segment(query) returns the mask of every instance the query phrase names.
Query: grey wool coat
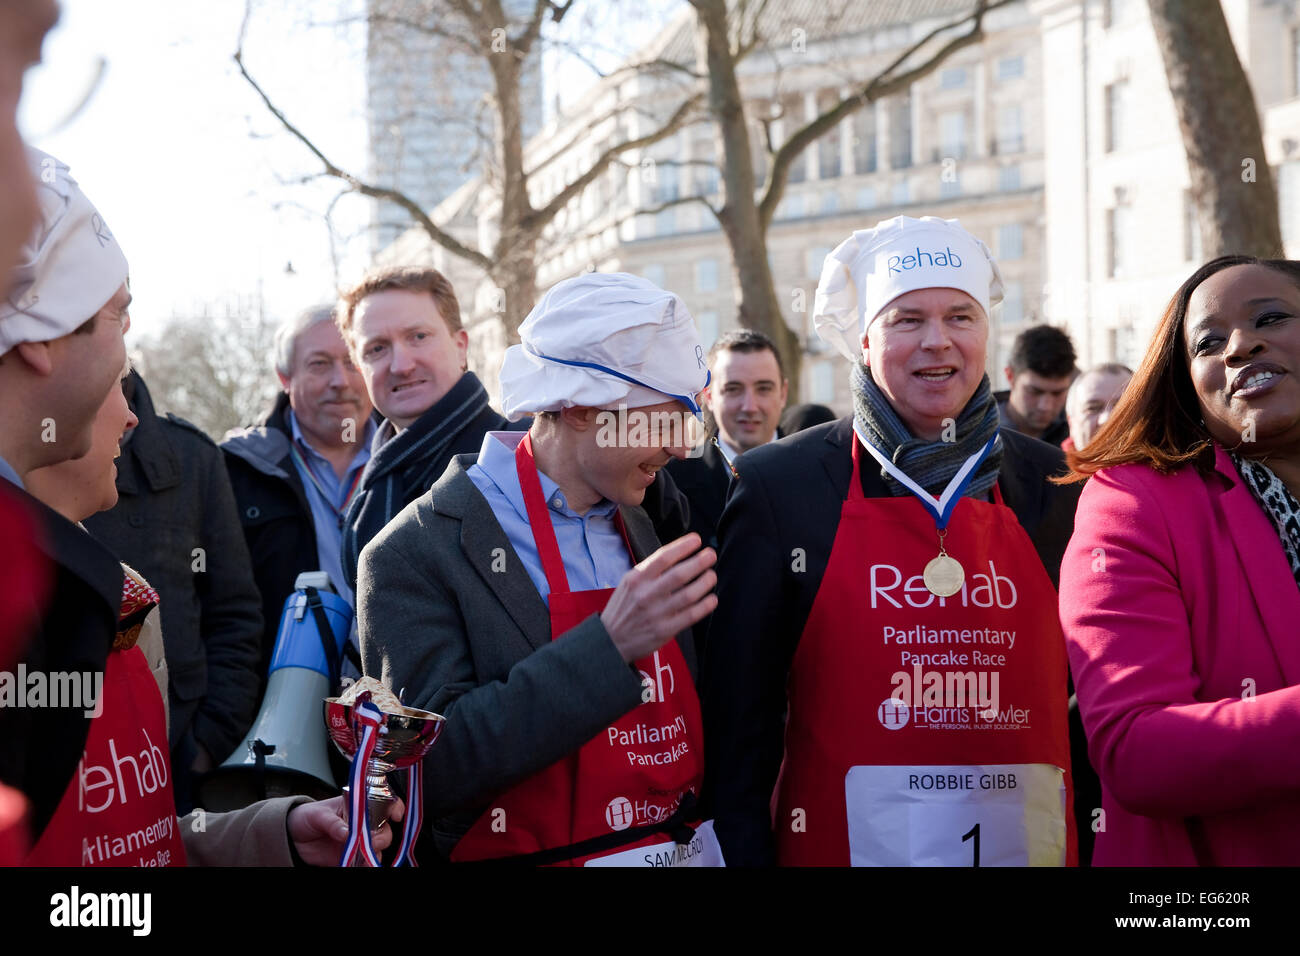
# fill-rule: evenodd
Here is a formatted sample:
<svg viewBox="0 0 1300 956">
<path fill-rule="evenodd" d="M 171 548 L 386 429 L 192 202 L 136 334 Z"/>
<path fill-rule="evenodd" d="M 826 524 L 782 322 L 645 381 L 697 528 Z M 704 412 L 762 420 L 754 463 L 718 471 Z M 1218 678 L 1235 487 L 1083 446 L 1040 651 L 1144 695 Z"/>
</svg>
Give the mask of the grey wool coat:
<svg viewBox="0 0 1300 956">
<path fill-rule="evenodd" d="M 596 614 L 553 642 L 547 607 L 484 498 L 465 473 L 477 456 L 460 454 L 428 492 L 407 506 L 364 549 L 359 562 L 357 595 L 360 647 L 365 673 L 404 693 L 406 705 L 439 712 L 448 719 L 442 734 L 424 760 L 425 809 L 439 855 L 444 857 L 491 803 L 514 784 L 570 754 L 641 702 L 641 677 L 625 662 Z M 650 520 L 640 507 L 619 507 L 638 563 L 660 546 Z M 693 677 L 697 668 L 689 630 L 676 637 Z"/>
</svg>

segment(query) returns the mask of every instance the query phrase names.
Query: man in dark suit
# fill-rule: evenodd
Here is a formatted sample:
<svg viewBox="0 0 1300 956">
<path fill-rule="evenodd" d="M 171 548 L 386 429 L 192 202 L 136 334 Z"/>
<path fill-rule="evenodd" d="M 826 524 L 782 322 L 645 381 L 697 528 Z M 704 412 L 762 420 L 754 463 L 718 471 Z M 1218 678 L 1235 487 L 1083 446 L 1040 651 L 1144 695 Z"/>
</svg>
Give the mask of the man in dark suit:
<svg viewBox="0 0 1300 956">
<path fill-rule="evenodd" d="M 503 406 L 511 418 L 534 414 L 529 433 L 494 431 L 484 437 L 478 456 L 458 455 L 438 482 L 387 525 L 362 552 L 357 591 L 361 652 L 366 673 L 405 693 L 405 703 L 446 715 L 446 730 L 423 763 L 435 849 L 454 862 L 493 858 L 574 864 L 612 854 L 623 864 L 642 865 L 645 858 L 700 862 L 699 834 L 680 826 L 693 821 L 704 765 L 689 627 L 713 609 L 713 551 L 688 534 L 662 547 L 640 503 L 668 459 L 687 455 L 683 420 L 701 412 L 696 397 L 709 376 L 693 322 L 676 297 L 633 275 L 586 274 L 550 289 L 520 328 L 522 343 L 508 350 L 502 371 Z"/>
<path fill-rule="evenodd" d="M 690 530 L 698 533 L 707 545 L 716 546 L 716 528 L 725 503 L 734 461 L 741 453 L 780 438 L 778 426 L 789 390 L 778 351 L 768 337 L 752 329 L 737 329 L 718 339 L 707 353 L 711 376 L 705 399 L 715 429 L 698 456 L 671 462 L 666 469 L 690 505 Z"/>
<path fill-rule="evenodd" d="M 230 484 L 218 445 L 195 425 L 171 414 L 158 414 L 144 380 L 133 370 L 122 385 L 139 423 L 128 435 L 117 463 L 118 504 L 83 520 L 91 534 L 144 576 L 157 591 L 168 667 L 169 739 L 177 807 L 183 815 L 192 809 L 194 781 L 230 756 L 253 721 L 258 707 L 258 658 L 262 620 L 259 599 Z"/>
<path fill-rule="evenodd" d="M 1074 849 L 1063 810 L 1069 790 L 1066 674 L 1054 586 L 1078 495 L 1045 479 L 1065 468 L 1060 450 L 1000 427 L 985 368 L 989 308 L 1001 295 L 1000 276 L 985 246 L 953 221 L 899 217 L 855 234 L 829 256 L 817 294 L 817 331 L 854 362 L 855 414 L 742 455 L 719 529 L 719 607 L 713 616 L 703 692 L 709 761 L 705 788 L 728 865 L 971 864 L 970 825 L 948 830 L 981 808 L 979 791 L 959 808 L 907 777 L 923 782 L 941 769 L 958 780 L 981 764 L 1017 764 L 1020 800 L 1030 787 L 1051 812 L 1034 828 L 1043 838 L 984 836 L 984 859 L 1066 864 Z M 915 666 L 964 668 L 961 675 L 1002 685 L 1035 726 L 1013 726 L 995 691 L 978 700 L 896 694 Z M 1006 634 L 1034 634 L 1008 649 Z"/>
</svg>

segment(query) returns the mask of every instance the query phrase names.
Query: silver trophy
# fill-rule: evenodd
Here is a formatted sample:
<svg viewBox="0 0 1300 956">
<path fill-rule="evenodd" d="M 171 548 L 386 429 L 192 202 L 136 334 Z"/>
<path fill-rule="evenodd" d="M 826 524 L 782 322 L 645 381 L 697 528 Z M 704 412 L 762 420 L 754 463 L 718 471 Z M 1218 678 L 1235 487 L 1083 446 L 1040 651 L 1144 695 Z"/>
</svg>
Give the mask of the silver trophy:
<svg viewBox="0 0 1300 956">
<path fill-rule="evenodd" d="M 388 773 L 410 767 L 408 795 L 415 793 L 414 806 L 407 805 L 401 849 L 395 866 L 404 862 L 416 837 L 421 815 L 418 764 L 433 745 L 443 729 L 445 718 L 437 713 L 401 706 L 382 711 L 382 721 L 377 729 L 373 749 L 364 769 L 366 833 L 361 835 L 368 842 L 368 833 L 378 829 L 387 819 L 390 806 L 396 798 L 388 784 Z M 361 742 L 355 710 L 363 702 L 372 702 L 368 691 L 351 703 L 344 703 L 338 698 L 324 699 L 324 716 L 330 739 L 347 758 L 355 760 Z M 345 865 L 349 858 L 345 851 Z"/>
</svg>

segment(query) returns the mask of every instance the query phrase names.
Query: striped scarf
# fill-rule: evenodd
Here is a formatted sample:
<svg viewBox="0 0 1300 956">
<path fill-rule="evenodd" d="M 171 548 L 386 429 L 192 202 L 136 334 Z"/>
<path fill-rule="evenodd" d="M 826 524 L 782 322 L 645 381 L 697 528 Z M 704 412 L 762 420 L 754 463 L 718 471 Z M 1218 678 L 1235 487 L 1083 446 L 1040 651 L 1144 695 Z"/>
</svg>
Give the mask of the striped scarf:
<svg viewBox="0 0 1300 956">
<path fill-rule="evenodd" d="M 409 427 L 397 434 L 391 422 L 385 420 L 375 434 L 371 457 L 365 468 L 344 520 L 340 559 L 348 585 L 354 589 L 360 552 L 401 509 L 427 491 L 447 467 L 450 458 L 449 447 L 460 432 L 489 407 L 489 397 L 477 376 L 467 371 L 445 395 Z M 505 427 L 502 419 L 496 427 Z"/>
<path fill-rule="evenodd" d="M 955 441 L 929 441 L 914 437 L 874 380 L 866 364 L 859 362 L 854 364 L 851 377 L 855 422 L 876 448 L 929 493 L 938 496 L 968 458 L 979 452 L 999 429 L 999 413 L 986 375 L 956 420 Z M 965 492 L 965 496 L 982 498 L 996 483 L 1001 463 L 1003 444 L 999 442 L 979 467 Z M 881 469 L 881 474 L 892 496 L 905 496 L 912 493 Z"/>
</svg>

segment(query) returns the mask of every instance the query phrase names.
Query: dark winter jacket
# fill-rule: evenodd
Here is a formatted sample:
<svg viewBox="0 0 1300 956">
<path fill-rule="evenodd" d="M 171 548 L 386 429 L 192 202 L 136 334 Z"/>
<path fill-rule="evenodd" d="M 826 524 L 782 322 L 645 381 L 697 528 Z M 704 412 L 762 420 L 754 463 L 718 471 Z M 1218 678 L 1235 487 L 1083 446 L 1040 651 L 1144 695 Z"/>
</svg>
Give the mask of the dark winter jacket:
<svg viewBox="0 0 1300 956">
<path fill-rule="evenodd" d="M 134 371 L 126 383 L 131 406 L 140 421 L 118 458 L 118 505 L 83 522 L 94 536 L 145 577 L 160 595 L 160 611 L 169 675 L 170 741 L 176 765 L 192 757 L 194 742 L 205 748 L 216 763 L 223 761 L 241 741 L 253 719 L 258 701 L 257 657 L 262 626 L 260 604 L 222 455 L 215 442 L 193 425 L 172 415 L 159 416 L 143 383 Z M 178 803 L 183 805 L 185 794 L 178 791 Z"/>
<path fill-rule="evenodd" d="M 284 602 L 293 591 L 298 573 L 319 569 L 315 527 L 305 487 L 290 454 L 292 435 L 288 419 L 289 397 L 282 391 L 272 409 L 259 425 L 230 435 L 221 445 L 261 602 L 263 623 L 258 670 L 260 687 L 264 687 Z"/>
<path fill-rule="evenodd" d="M 6 483 L 6 489 L 25 506 L 41 528 L 37 543 L 52 562 L 53 587 L 47 604 L 35 611 L 40 621 L 39 632 L 28 641 L 12 671 L 16 675 L 23 666 L 27 673 L 102 673 L 114 638 L 122 598 L 123 574 L 120 562 L 81 528 L 26 493 Z M 29 822 L 33 845 L 39 838 L 77 772 L 91 720 L 83 706 L 36 708 L 0 706 L 0 781 L 23 791 L 29 801 Z"/>
</svg>

